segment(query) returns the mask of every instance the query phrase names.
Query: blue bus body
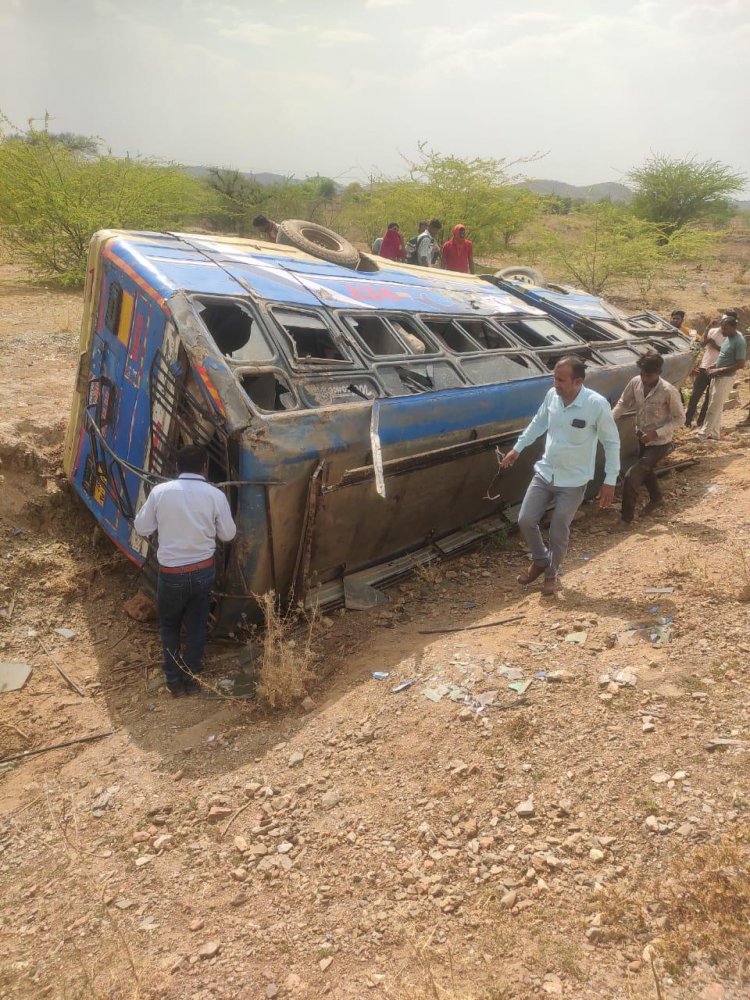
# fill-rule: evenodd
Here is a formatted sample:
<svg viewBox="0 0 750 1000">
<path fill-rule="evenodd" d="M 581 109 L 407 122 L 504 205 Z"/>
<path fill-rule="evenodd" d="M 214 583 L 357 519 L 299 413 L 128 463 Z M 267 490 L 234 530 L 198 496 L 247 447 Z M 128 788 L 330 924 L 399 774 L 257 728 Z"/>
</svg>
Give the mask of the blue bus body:
<svg viewBox="0 0 750 1000">
<path fill-rule="evenodd" d="M 551 370 L 559 357 L 575 352 L 588 360 L 587 384 L 614 402 L 636 370 L 636 360 L 650 340 L 626 335 L 594 343 L 555 319 L 546 304 L 535 305 L 490 280 L 363 257 L 360 270 L 346 269 L 287 246 L 217 236 L 102 231 L 92 239 L 81 336 L 81 354 L 65 451 L 65 468 L 74 488 L 111 540 L 140 567 L 154 567 L 152 546 L 133 531 L 132 518 L 155 480 L 173 475 L 175 450 L 187 443 L 205 444 L 210 454 L 210 478 L 227 492 L 238 526 L 236 541 L 221 549 L 217 591 L 216 627 L 230 632 L 242 618 L 257 618 L 257 596 L 273 589 L 282 599 L 332 604 L 342 600 L 348 584 L 387 582 L 440 553 L 453 552 L 500 525 L 504 510 L 520 501 L 539 448 L 529 450 L 509 473 L 498 474 L 497 450 L 510 447 L 551 386 Z M 673 338 L 665 355 L 665 377 L 678 384 L 692 367 L 689 345 Z M 623 435 L 624 460 L 634 450 L 631 436 Z"/>
</svg>

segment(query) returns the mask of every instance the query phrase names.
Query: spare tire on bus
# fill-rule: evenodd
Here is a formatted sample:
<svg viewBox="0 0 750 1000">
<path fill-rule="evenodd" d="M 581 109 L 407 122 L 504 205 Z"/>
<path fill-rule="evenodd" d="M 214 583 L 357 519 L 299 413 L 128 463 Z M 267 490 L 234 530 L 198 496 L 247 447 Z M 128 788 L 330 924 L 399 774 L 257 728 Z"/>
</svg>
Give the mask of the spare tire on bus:
<svg viewBox="0 0 750 1000">
<path fill-rule="evenodd" d="M 356 268 L 359 262 L 359 251 L 346 239 L 328 228 L 308 221 L 291 219 L 280 222 L 277 243 L 293 246 L 309 254 L 332 263 L 349 268 Z"/>
<path fill-rule="evenodd" d="M 543 275 L 537 270 L 533 268 L 522 266 L 511 266 L 495 272 L 495 277 L 520 282 L 520 283 L 544 286 L 545 282 Z"/>
</svg>

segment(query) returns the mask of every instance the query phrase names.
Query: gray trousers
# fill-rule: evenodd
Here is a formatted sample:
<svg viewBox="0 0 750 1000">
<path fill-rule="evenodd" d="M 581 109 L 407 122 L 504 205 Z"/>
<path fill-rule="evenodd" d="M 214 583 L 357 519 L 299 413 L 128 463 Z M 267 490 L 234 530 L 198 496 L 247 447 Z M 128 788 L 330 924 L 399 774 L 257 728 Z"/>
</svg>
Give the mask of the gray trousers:
<svg viewBox="0 0 750 1000">
<path fill-rule="evenodd" d="M 532 560 L 536 565 L 545 567 L 545 578 L 553 579 L 559 574 L 568 548 L 571 522 L 584 497 L 586 485 L 578 487 L 563 487 L 551 485 L 536 472 L 523 499 L 518 520 L 518 526 L 530 551 Z M 550 522 L 549 546 L 545 545 L 539 526 L 549 504 L 554 504 Z"/>
</svg>

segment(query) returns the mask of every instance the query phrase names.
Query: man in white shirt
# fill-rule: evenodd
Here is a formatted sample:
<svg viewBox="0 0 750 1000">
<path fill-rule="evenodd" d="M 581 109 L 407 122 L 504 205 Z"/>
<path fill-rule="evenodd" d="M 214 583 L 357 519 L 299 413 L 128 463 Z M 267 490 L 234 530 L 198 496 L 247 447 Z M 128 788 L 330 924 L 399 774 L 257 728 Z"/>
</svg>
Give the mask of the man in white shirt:
<svg viewBox="0 0 750 1000">
<path fill-rule="evenodd" d="M 518 526 L 530 550 L 532 562 L 528 570 L 517 577 L 517 582 L 525 586 L 544 573 L 543 595 L 553 596 L 569 542 L 571 521 L 584 498 L 587 485 L 595 473 L 597 443 L 603 444 L 605 456 L 605 478 L 597 498 L 602 509 L 611 505 L 620 464 L 620 440 L 608 401 L 601 395 L 584 387 L 585 366 L 579 357 L 572 356 L 561 359 L 554 368 L 554 386 L 547 394 L 539 410 L 502 463 L 503 469 L 512 466 L 523 450 L 547 432 L 544 455 L 534 466 L 535 474 L 528 488 L 519 513 Z M 553 505 L 549 533 L 549 546 L 544 544 L 539 525 L 549 505 Z"/>
<path fill-rule="evenodd" d="M 421 266 L 429 267 L 433 265 L 441 253 L 436 238 L 442 228 L 442 224 L 439 219 L 434 218 L 429 222 L 427 230 L 419 235 L 417 242 L 417 263 Z"/>
<path fill-rule="evenodd" d="M 628 470 L 623 481 L 623 496 L 621 508 L 621 519 L 624 525 L 632 524 L 638 495 L 642 486 L 646 486 L 650 500 L 641 514 L 650 515 L 664 501 L 655 472 L 656 465 L 672 450 L 674 434 L 685 422 L 685 413 L 679 391 L 660 376 L 665 362 L 661 354 L 649 352 L 638 359 L 639 374 L 628 383 L 613 410 L 613 419 L 618 420 L 627 413 L 635 411 L 636 429 L 639 445 L 639 458 Z"/>
<path fill-rule="evenodd" d="M 226 497 L 220 490 L 207 482 L 208 455 L 203 447 L 193 445 L 182 448 L 177 455 L 178 479 L 156 485 L 134 519 L 135 531 L 146 537 L 158 532 L 157 558 L 159 565 L 157 596 L 160 619 L 160 634 L 164 653 L 163 667 L 170 693 L 174 696 L 197 693 L 201 688 L 197 678 L 202 672 L 211 594 L 216 578 L 215 555 L 217 539 L 226 543 L 234 538 L 236 529 Z M 180 635 L 182 625 L 185 630 L 185 642 L 181 648 Z"/>
<path fill-rule="evenodd" d="M 686 412 L 686 426 L 691 428 L 696 410 L 702 397 L 704 398 L 697 422 L 698 427 L 703 426 L 709 401 L 710 378 L 707 371 L 715 365 L 721 348 L 725 338 L 725 320 L 735 314 L 730 312 L 723 315 L 719 326 L 707 328 L 702 339 L 704 350 L 698 371 L 695 376 L 691 393 Z"/>
<path fill-rule="evenodd" d="M 747 343 L 745 337 L 738 330 L 736 315 L 727 312 L 722 318 L 722 330 L 724 334 L 724 341 L 714 364 L 707 373 L 712 382 L 709 392 L 709 402 L 703 427 L 696 432 L 695 437 L 700 439 L 717 441 L 721 439 L 721 423 L 724 406 L 730 396 L 735 379 L 735 374 L 746 367 L 747 359 Z"/>
</svg>

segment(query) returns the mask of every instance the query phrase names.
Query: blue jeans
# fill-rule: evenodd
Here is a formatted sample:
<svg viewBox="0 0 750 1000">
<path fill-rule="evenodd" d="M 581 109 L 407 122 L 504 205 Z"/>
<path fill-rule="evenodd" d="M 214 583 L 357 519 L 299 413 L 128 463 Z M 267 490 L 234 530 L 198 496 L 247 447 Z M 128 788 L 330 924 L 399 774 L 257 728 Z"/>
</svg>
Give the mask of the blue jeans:
<svg viewBox="0 0 750 1000">
<path fill-rule="evenodd" d="M 568 547 L 571 522 L 584 498 L 586 485 L 578 487 L 561 487 L 550 484 L 536 472 L 523 499 L 518 519 L 518 527 L 529 548 L 532 560 L 537 566 L 545 568 L 545 578 L 552 579 L 559 575 Z M 550 520 L 549 546 L 544 544 L 539 525 L 549 505 L 554 505 Z"/>
<path fill-rule="evenodd" d="M 186 573 L 159 573 L 157 589 L 157 600 L 160 619 L 160 635 L 164 653 L 163 668 L 170 689 L 181 687 L 192 675 L 199 675 L 202 671 L 211 593 L 215 582 L 215 566 Z M 184 625 L 185 637 L 181 655 L 180 632 Z"/>
</svg>

